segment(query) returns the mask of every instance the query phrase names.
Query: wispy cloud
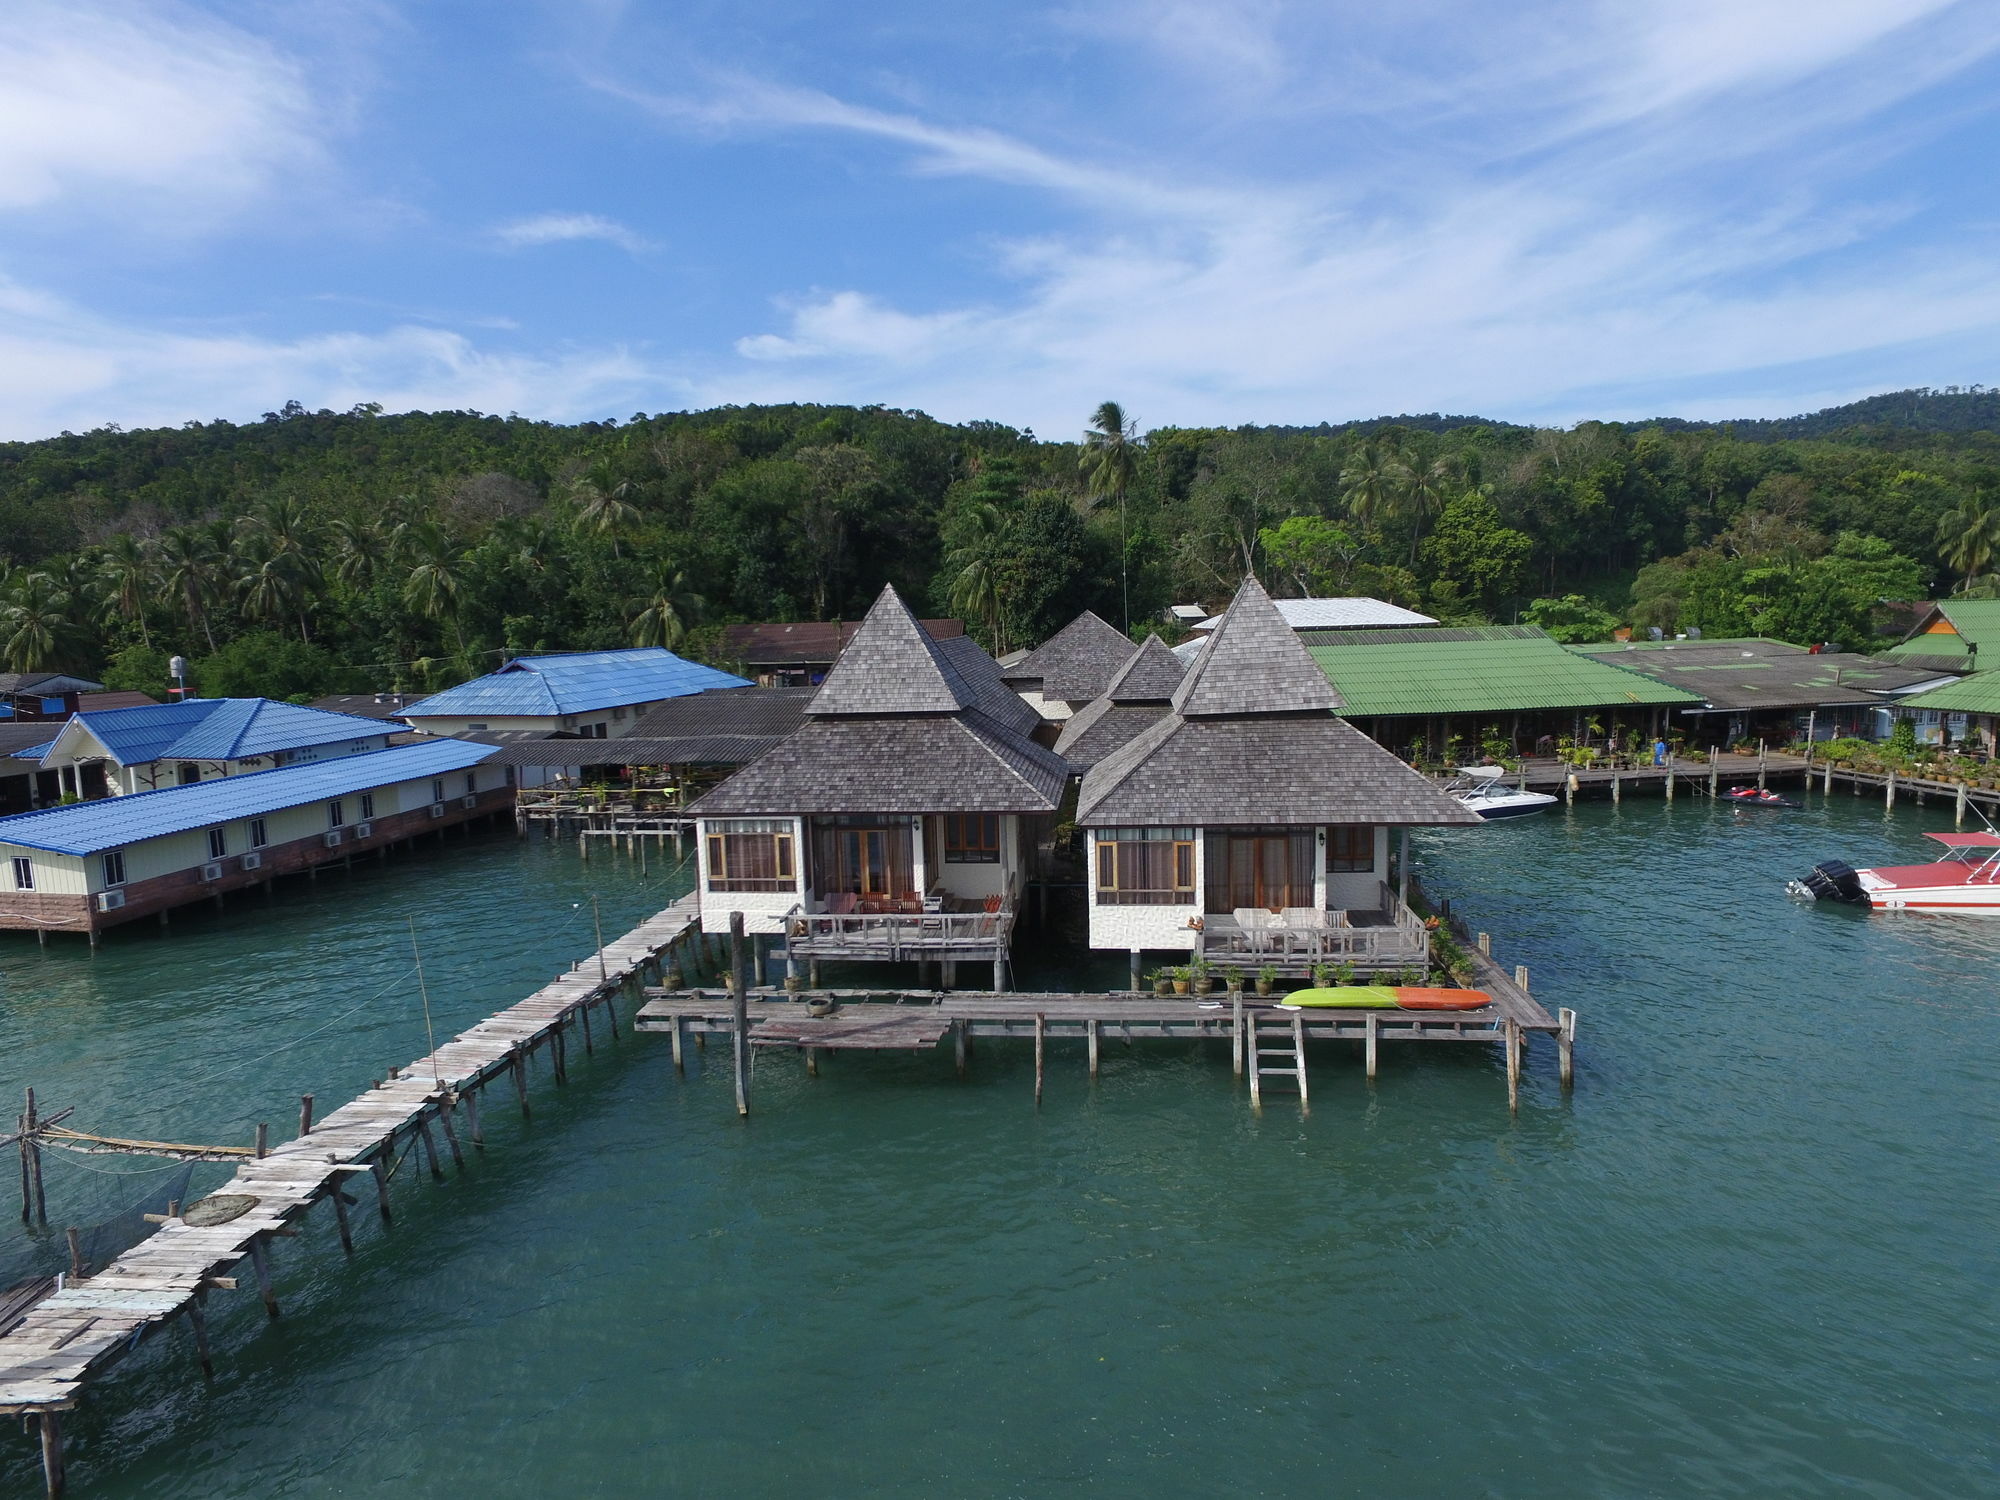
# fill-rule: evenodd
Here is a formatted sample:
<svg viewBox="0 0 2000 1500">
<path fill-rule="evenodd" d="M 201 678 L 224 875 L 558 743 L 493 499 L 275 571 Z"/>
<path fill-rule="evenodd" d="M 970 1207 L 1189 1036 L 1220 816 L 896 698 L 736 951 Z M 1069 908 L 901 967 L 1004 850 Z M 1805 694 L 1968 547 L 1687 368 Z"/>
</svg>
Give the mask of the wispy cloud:
<svg viewBox="0 0 2000 1500">
<path fill-rule="evenodd" d="M 621 223 L 598 214 L 552 212 L 520 218 L 498 226 L 493 234 L 501 244 L 515 248 L 541 246 L 566 242 L 595 241 L 608 243 L 635 255 L 651 247 L 647 240 Z"/>
</svg>

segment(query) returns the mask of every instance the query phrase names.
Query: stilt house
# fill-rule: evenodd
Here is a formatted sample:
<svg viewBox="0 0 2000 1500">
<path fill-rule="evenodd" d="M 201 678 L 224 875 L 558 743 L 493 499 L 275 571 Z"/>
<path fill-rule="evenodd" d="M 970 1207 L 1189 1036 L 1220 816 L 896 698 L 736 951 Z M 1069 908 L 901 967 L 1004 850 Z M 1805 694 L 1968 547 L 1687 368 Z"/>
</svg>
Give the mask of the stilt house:
<svg viewBox="0 0 2000 1500">
<path fill-rule="evenodd" d="M 1169 713 L 1173 696 L 1185 676 L 1186 666 L 1156 635 L 1150 635 L 1113 677 L 1104 694 L 1065 721 L 1054 748 L 1077 773 L 1084 772 Z"/>
<path fill-rule="evenodd" d="M 1478 817 L 1335 715 L 1340 697 L 1259 584 L 1248 578 L 1172 696 L 1170 711 L 1091 767 L 1082 782 L 1075 821 L 1087 831 L 1090 946 L 1131 952 L 1172 950 L 1251 971 L 1268 964 L 1289 975 L 1346 962 L 1367 973 L 1426 965 L 1430 936 L 1392 879 L 1391 832 L 1417 825 L 1474 825 Z"/>
<path fill-rule="evenodd" d="M 1091 611 L 1085 611 L 1039 647 L 1004 670 L 1005 681 L 1045 720 L 1064 720 L 1104 693 L 1110 681 L 1132 655 L 1132 641 Z"/>
</svg>

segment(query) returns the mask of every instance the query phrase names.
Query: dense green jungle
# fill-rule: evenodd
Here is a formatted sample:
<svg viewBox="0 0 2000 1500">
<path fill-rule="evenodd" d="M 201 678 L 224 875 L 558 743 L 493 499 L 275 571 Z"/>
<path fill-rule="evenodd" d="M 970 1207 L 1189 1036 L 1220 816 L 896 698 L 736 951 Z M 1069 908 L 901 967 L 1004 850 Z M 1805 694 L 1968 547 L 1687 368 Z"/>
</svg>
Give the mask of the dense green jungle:
<svg viewBox="0 0 2000 1500">
<path fill-rule="evenodd" d="M 119 687 L 160 690 L 169 653 L 190 658 L 194 690 L 214 696 L 435 688 L 491 668 L 507 653 L 657 643 L 727 666 L 721 627 L 735 621 L 858 617 L 886 579 L 923 612 L 960 615 L 995 652 L 1038 641 L 1086 606 L 1142 634 L 1172 601 L 1219 602 L 1253 568 L 1280 594 L 1368 594 L 1419 608 L 1448 623 L 1532 622 L 1571 642 L 1605 638 L 1619 624 L 1864 645 L 1887 624 L 1884 602 L 2000 588 L 2000 392 L 1954 387 L 1896 392 L 1800 418 L 1707 424 L 1672 419 L 1543 429 L 1437 413 L 1316 427 L 1142 428 L 1115 402 L 1080 414 L 1075 440 L 1051 440 L 995 422 L 942 423 L 916 411 L 803 405 L 729 408 L 568 425 L 468 412 L 310 411 L 293 402 L 255 422 L 89 432 L 0 445 L 0 666 L 15 671 L 72 668 Z"/>
</svg>

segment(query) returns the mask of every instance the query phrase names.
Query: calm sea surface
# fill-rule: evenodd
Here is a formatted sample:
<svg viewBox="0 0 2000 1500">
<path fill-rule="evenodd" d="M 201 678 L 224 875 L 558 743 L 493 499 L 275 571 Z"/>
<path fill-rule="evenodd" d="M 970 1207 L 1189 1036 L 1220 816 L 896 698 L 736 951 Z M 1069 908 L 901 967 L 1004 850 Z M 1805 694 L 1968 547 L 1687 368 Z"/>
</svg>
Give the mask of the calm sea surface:
<svg viewBox="0 0 2000 1500">
<path fill-rule="evenodd" d="M 1423 839 L 1424 874 L 1556 1003 L 1582 1012 L 1575 1094 L 1559 1093 L 1550 1044 L 1536 1045 L 1518 1119 L 1487 1049 L 1388 1049 L 1375 1087 L 1345 1047 L 1315 1054 L 1311 1118 L 1281 1100 L 1253 1116 L 1218 1043 L 1111 1047 L 1095 1088 L 1069 1044 L 1053 1046 L 1046 1103 L 1035 1112 L 1026 1046 L 984 1045 L 962 1084 L 947 1056 L 832 1057 L 815 1081 L 790 1057 L 762 1061 L 752 1121 L 735 1119 L 725 1065 L 674 1077 L 663 1036 L 600 1047 L 562 1091 L 539 1079 L 531 1124 L 494 1100 L 485 1155 L 444 1186 L 399 1176 L 394 1226 L 363 1216 L 359 1254 L 344 1261 L 327 1215 L 276 1249 L 283 1319 L 268 1324 L 250 1290 L 214 1299 L 219 1376 L 204 1388 L 180 1326 L 137 1351 L 67 1424 L 75 1496 L 568 1495 L 1972 1496 L 1996 1494 L 2000 920 L 1893 918 L 1791 904 L 1781 882 L 1824 857 L 1906 860 L 1947 816 L 1838 795 L 1786 814 L 1637 800 Z M 0 938 L 0 1086 L 32 1085 L 84 1129 L 187 1140 L 247 1141 L 259 1119 L 288 1135 L 303 1091 L 329 1109 L 426 1047 L 406 922 L 414 916 L 440 1038 L 520 997 L 591 948 L 591 892 L 612 936 L 680 891 L 675 877 L 502 837 L 441 848 L 110 939 L 101 951 Z M 157 1179 L 87 1170 L 52 1152 L 48 1186 L 55 1225 L 102 1219 Z M 0 1429 L 0 1495 L 40 1493 L 31 1439 Z M 1063 957 L 1022 954 L 1023 981 L 1065 978 Z M 0 1267 L 30 1253 L 6 1209 Z"/>
</svg>

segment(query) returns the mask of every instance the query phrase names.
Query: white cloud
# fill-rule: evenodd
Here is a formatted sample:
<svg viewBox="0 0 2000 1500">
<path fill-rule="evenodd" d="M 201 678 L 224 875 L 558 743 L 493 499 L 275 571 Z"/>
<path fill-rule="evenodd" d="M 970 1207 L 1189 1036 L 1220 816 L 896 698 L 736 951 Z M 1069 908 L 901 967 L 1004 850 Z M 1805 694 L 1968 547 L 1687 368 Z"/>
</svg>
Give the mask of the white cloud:
<svg viewBox="0 0 2000 1500">
<path fill-rule="evenodd" d="M 81 0 L 12 0 L 0 32 L 0 210 L 83 208 L 195 220 L 235 205 L 261 189 L 280 168 L 305 164 L 316 156 L 312 100 L 301 68 L 259 40 L 178 5 L 103 5 Z"/>
<path fill-rule="evenodd" d="M 559 421 L 593 418 L 687 397 L 687 386 L 622 347 L 570 348 L 528 354 L 483 348 L 457 331 L 403 324 L 372 332 L 343 331 L 279 341 L 232 333 L 127 327 L 37 291 L 0 281 L 0 439 L 38 438 L 61 429 L 83 430 L 113 421 L 130 428 L 223 417 L 246 421 L 295 397 L 312 409 L 378 402 L 391 410 L 468 408 L 500 413 L 517 411 Z"/>
<path fill-rule="evenodd" d="M 576 241 L 601 241 L 636 254 L 650 247 L 644 238 L 620 223 L 596 213 L 543 213 L 511 221 L 498 227 L 494 234 L 501 243 L 510 247 L 529 247 Z"/>
</svg>

